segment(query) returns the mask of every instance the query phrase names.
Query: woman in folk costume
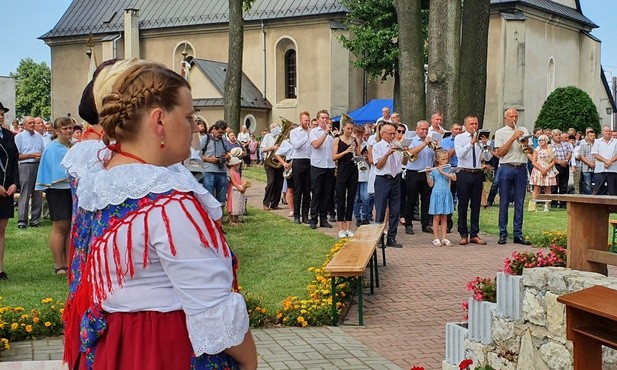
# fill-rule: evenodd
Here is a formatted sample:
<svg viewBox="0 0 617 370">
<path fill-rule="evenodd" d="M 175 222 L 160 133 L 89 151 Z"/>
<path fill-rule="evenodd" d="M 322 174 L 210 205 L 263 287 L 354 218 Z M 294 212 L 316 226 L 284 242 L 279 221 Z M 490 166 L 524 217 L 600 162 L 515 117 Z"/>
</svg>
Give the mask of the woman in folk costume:
<svg viewBox="0 0 617 370">
<path fill-rule="evenodd" d="M 87 301 L 89 307 L 83 317 L 72 317 L 81 324 L 82 353 L 78 368 L 131 369 L 178 369 L 223 367 L 255 369 L 257 364 L 256 350 L 248 325 L 248 317 L 242 296 L 231 291 L 235 282 L 233 263 L 234 257 L 217 225 L 208 214 L 210 196 L 179 162 L 188 156 L 192 133 L 198 129 L 193 119 L 192 101 L 188 83 L 175 73 L 158 64 L 144 63 L 130 68 L 118 77 L 110 94 L 103 98 L 103 107 L 99 109 L 100 121 L 107 137 L 115 142 L 110 147 L 113 153 L 110 160 L 81 173 L 77 189 L 78 207 L 95 215 L 90 220 L 89 250 L 85 269 L 74 298 L 76 302 Z M 72 149 L 79 158 L 79 145 Z"/>
</svg>

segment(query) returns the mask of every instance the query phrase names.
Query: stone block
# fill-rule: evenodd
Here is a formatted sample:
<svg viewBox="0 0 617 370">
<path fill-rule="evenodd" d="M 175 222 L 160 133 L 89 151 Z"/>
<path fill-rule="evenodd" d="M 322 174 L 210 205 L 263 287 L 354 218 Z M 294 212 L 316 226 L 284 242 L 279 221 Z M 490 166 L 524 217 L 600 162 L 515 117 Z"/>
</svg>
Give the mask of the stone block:
<svg viewBox="0 0 617 370">
<path fill-rule="evenodd" d="M 523 319 L 540 326 L 544 326 L 546 321 L 546 309 L 543 297 L 540 296 L 538 290 L 530 288 L 525 289 L 523 304 Z"/>
<path fill-rule="evenodd" d="M 532 268 L 528 269 L 524 269 L 522 274 L 523 278 L 523 285 L 526 287 L 531 287 L 538 290 L 541 290 L 545 288 L 547 283 L 547 274 L 549 270 L 546 268 Z"/>
<path fill-rule="evenodd" d="M 573 364 L 572 355 L 564 345 L 552 341 L 547 343 L 540 347 L 539 351 L 542 358 L 544 362 L 545 362 L 549 369 L 554 370 L 569 370 L 573 369 Z"/>
<path fill-rule="evenodd" d="M 515 324 L 511 319 L 494 318 L 492 328 L 492 338 L 496 345 L 500 345 L 510 340 L 514 337 Z"/>
<path fill-rule="evenodd" d="M 547 284 L 548 290 L 555 294 L 560 295 L 568 293 L 568 286 L 566 282 L 565 277 L 569 274 L 569 270 L 565 269 L 559 271 L 552 271 L 552 273 L 548 274 L 547 279 Z"/>
<path fill-rule="evenodd" d="M 527 370 L 531 369 L 538 370 L 550 370 L 539 355 L 534 346 L 532 337 L 530 329 L 521 337 L 521 343 L 520 350 L 518 354 L 518 360 L 516 370 Z"/>
<path fill-rule="evenodd" d="M 565 314 L 565 306 L 557 301 L 558 295 L 554 294 L 548 291 L 545 296 L 545 300 L 547 313 L 546 320 L 546 326 L 549 333 L 552 337 L 558 338 L 562 338 L 561 342 L 564 344 L 565 342 L 566 331 Z"/>
<path fill-rule="evenodd" d="M 617 351 L 612 349 L 612 348 L 602 346 L 603 358 L 604 368 L 614 369 L 617 368 Z"/>
<path fill-rule="evenodd" d="M 465 354 L 464 358 L 471 359 L 474 364 L 481 364 L 487 362 L 487 354 L 495 349 L 492 345 L 485 345 L 479 342 L 474 341 L 470 340 L 465 340 Z"/>
<path fill-rule="evenodd" d="M 492 366 L 494 369 L 507 370 L 516 370 L 516 362 L 512 362 L 507 359 L 503 357 L 501 357 L 496 353 L 488 353 L 488 365 Z"/>
</svg>

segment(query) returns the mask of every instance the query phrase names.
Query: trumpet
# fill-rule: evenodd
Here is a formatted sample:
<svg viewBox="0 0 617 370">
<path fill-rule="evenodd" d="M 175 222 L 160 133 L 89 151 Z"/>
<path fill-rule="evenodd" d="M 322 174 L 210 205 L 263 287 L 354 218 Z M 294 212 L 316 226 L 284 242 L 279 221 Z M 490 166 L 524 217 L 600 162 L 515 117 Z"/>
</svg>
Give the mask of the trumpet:
<svg viewBox="0 0 617 370">
<path fill-rule="evenodd" d="M 529 139 L 533 136 L 530 134 L 520 137 L 518 140 L 519 145 L 521 146 L 521 150 L 527 155 L 532 154 L 534 150 L 533 147 L 529 145 Z M 515 123 L 514 128 L 515 130 L 519 130 Z"/>
<path fill-rule="evenodd" d="M 415 155 L 410 153 L 402 147 L 400 143 L 397 141 L 392 141 L 391 145 L 392 149 L 396 150 L 401 152 L 403 158 L 408 160 L 408 161 L 412 162 L 416 160 L 416 156 Z"/>
</svg>

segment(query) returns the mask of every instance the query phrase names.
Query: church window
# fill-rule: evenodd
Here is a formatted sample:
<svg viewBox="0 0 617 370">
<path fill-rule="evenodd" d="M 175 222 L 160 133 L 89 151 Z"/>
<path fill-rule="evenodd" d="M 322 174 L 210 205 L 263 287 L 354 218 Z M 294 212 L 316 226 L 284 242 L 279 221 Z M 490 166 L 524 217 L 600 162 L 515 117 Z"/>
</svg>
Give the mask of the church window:
<svg viewBox="0 0 617 370">
<path fill-rule="evenodd" d="M 296 51 L 292 49 L 286 52 L 285 57 L 285 65 L 286 87 L 286 99 L 295 99 L 296 97 L 297 66 L 296 61 Z"/>
</svg>

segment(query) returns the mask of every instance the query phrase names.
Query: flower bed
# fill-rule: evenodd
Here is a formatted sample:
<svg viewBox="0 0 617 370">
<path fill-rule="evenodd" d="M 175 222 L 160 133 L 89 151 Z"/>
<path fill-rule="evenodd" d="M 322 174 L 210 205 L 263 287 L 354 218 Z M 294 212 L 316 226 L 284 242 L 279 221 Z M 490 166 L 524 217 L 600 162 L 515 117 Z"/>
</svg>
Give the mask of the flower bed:
<svg viewBox="0 0 617 370">
<path fill-rule="evenodd" d="M 43 337 L 62 335 L 63 331 L 62 315 L 65 303 L 56 301 L 51 298 L 46 298 L 41 301 L 42 306 L 28 310 L 22 307 L 16 307 L 4 306 L 0 296 L 0 352 L 10 348 L 10 342 L 37 339 Z"/>
</svg>

